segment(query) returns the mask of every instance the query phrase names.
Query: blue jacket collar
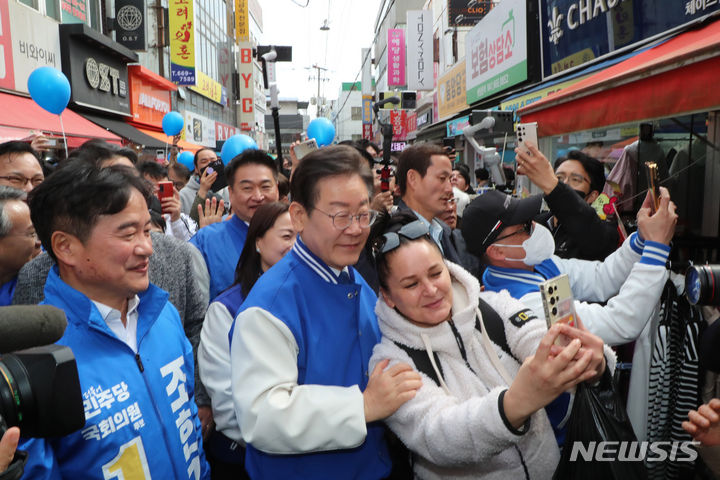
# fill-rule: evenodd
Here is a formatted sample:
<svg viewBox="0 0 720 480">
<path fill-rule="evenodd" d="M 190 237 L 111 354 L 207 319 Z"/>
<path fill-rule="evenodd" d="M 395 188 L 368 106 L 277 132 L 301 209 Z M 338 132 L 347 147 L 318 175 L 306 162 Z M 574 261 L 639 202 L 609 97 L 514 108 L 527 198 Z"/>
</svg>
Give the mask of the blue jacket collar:
<svg viewBox="0 0 720 480">
<path fill-rule="evenodd" d="M 230 225 L 236 230 L 245 234 L 246 235 L 248 231 L 249 227 L 244 221 L 237 216 L 238 215 L 233 214 L 228 221 Z"/>
<path fill-rule="evenodd" d="M 66 314 L 68 322 L 80 327 L 87 326 L 94 327 L 107 332 L 111 331 L 93 303 L 87 296 L 65 283 L 59 276 L 58 266 L 54 264 L 48 275 L 44 290 L 45 298 L 43 303 L 55 306 L 63 310 Z M 138 294 L 140 301 L 138 309 L 139 317 L 137 334 L 138 344 L 157 319 L 168 300 L 168 293 L 154 285 L 150 284 L 148 289 Z"/>
<path fill-rule="evenodd" d="M 312 270 L 325 281 L 332 284 L 339 284 L 338 277 L 328 265 L 311 251 L 309 249 L 302 241 L 299 235 L 292 249 L 293 254 L 303 263 L 307 265 Z M 354 269 L 348 266 L 348 272 L 351 280 L 354 284 L 355 280 Z"/>
<path fill-rule="evenodd" d="M 508 291 L 512 297 L 518 299 L 531 292 L 539 291 L 538 284 L 548 279 L 559 275 L 560 271 L 552 259 L 547 259 L 540 264 L 536 265 L 533 271 L 493 266 L 488 267 L 483 275 L 483 284 L 487 290 L 496 292 L 504 289 Z"/>
</svg>

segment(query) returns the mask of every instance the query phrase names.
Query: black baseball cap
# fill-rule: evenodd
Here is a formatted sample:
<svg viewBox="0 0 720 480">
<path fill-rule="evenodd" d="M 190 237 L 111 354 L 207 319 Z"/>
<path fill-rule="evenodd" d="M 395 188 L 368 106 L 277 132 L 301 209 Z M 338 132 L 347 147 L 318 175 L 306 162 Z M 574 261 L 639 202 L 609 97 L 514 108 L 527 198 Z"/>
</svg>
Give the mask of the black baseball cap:
<svg viewBox="0 0 720 480">
<path fill-rule="evenodd" d="M 509 226 L 522 224 L 533 219 L 540 213 L 542 204 L 542 195 L 538 194 L 522 199 L 518 199 L 505 194 L 497 190 L 490 190 L 477 197 L 467 205 L 463 213 L 463 220 L 461 224 L 461 229 L 468 251 L 477 256 L 483 255 L 487 247 L 494 242 L 504 228 Z"/>
</svg>

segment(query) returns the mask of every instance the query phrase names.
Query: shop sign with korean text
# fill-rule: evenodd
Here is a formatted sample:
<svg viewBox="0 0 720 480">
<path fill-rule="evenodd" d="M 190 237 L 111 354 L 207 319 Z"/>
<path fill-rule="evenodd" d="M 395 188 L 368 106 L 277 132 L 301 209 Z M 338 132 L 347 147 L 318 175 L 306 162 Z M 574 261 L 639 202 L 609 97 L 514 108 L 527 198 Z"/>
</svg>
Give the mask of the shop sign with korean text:
<svg viewBox="0 0 720 480">
<path fill-rule="evenodd" d="M 455 65 L 448 71 L 438 79 L 438 102 L 439 118 L 443 119 L 448 117 L 467 108 L 465 78 L 466 80 L 466 60 L 463 60 Z"/>
<path fill-rule="evenodd" d="M 472 104 L 527 80 L 528 70 L 526 27 L 527 15 L 525 0 L 505 0 L 493 8 L 466 36 L 466 85 L 468 106 Z"/>
<path fill-rule="evenodd" d="M 387 74 L 388 86 L 400 86 L 405 85 L 405 38 L 403 29 L 388 29 L 388 38 L 387 43 L 388 59 Z"/>
<path fill-rule="evenodd" d="M 222 85 L 201 71 L 196 69 L 196 85 L 189 88 L 199 94 L 217 103 L 222 104 Z"/>
<path fill-rule="evenodd" d="M 151 126 L 156 128 L 162 126 L 162 119 L 171 109 L 171 92 L 152 82 L 146 81 L 139 75 L 135 75 L 131 73 L 130 79 L 131 112 L 133 122 Z"/>
<path fill-rule="evenodd" d="M 61 22 L 65 24 L 70 23 L 83 23 L 88 24 L 87 5 L 85 0 L 60 0 L 61 16 Z"/>
<path fill-rule="evenodd" d="M 145 19 L 146 17 L 145 0 L 115 0 L 115 38 L 118 43 L 132 50 L 146 50 L 146 24 Z"/>
<path fill-rule="evenodd" d="M 604 57 L 619 49 L 628 49 L 645 40 L 720 10 L 720 0 L 682 0 L 647 2 L 633 2 L 626 0 L 540 0 L 540 24 L 543 65 L 543 76 L 547 77 Z"/>
<path fill-rule="evenodd" d="M 446 127 L 446 131 L 447 137 L 452 137 L 457 136 L 462 134 L 462 130 L 466 127 L 470 125 L 470 119 L 469 115 L 466 115 L 457 119 L 447 122 Z"/>
<path fill-rule="evenodd" d="M 432 12 L 429 10 L 413 10 L 407 12 L 407 85 L 409 90 L 433 90 L 433 48 L 432 25 Z"/>
<path fill-rule="evenodd" d="M 393 128 L 393 139 L 398 141 L 406 139 L 407 135 L 407 114 L 405 110 L 394 110 L 390 112 L 390 122 Z"/>
<path fill-rule="evenodd" d="M 249 13 L 248 0 L 235 0 L 235 21 L 236 39 L 237 43 L 249 41 Z"/>
<path fill-rule="evenodd" d="M 195 18 L 193 4 L 193 0 L 169 0 L 169 10 L 171 81 L 182 86 L 194 86 L 196 82 L 196 57 L 194 36 Z"/>
<path fill-rule="evenodd" d="M 372 95 L 362 95 L 362 124 L 370 124 L 373 122 L 372 111 Z"/>
<path fill-rule="evenodd" d="M 27 82 L 29 76 L 37 67 L 48 66 L 61 70 L 61 51 L 58 39 L 58 23 L 44 16 L 33 9 L 13 0 L 0 0 L 0 88 L 28 93 Z"/>
</svg>

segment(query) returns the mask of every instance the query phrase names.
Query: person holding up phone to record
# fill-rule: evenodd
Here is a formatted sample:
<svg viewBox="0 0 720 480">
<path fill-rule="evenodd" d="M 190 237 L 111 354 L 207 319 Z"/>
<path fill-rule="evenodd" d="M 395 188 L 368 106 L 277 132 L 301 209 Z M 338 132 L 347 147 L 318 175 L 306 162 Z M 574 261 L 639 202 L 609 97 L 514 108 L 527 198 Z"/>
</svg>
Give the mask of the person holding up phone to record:
<svg viewBox="0 0 720 480">
<path fill-rule="evenodd" d="M 520 300 L 539 318 L 545 317 L 539 284 L 562 274 L 568 275 L 576 313 L 587 329 L 612 347 L 636 340 L 633 364 L 628 412 L 639 440 L 644 438 L 652 331 L 650 319 L 668 278 L 666 263 L 677 220 L 675 208 L 667 189 L 661 187 L 660 207 L 655 214 L 650 215 L 649 195 L 637 215 L 638 231 L 632 234 L 619 249 L 602 262 L 560 258 L 554 255 L 555 242 L 550 230 L 533 220 L 540 211 L 543 196 L 537 195 L 521 199 L 512 198 L 498 191 L 489 191 L 473 200 L 466 209 L 461 228 L 469 252 L 477 256 L 487 266 L 482 281 L 486 291 L 507 290 L 513 298 Z"/>
</svg>

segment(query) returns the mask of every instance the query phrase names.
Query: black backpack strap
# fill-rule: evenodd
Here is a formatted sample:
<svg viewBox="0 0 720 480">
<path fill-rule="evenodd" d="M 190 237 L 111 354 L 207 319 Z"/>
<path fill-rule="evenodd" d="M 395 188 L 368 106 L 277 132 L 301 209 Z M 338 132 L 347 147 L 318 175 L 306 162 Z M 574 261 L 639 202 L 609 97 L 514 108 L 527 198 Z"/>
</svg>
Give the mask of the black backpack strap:
<svg viewBox="0 0 720 480">
<path fill-rule="evenodd" d="M 424 350 L 416 349 L 410 347 L 396 342 L 393 342 L 399 347 L 405 351 L 413 362 L 417 371 L 426 375 L 434 381 L 440 387 L 440 381 L 430 359 L 428 352 Z M 443 375 L 442 367 L 438 356 L 436 352 L 433 352 L 434 359 L 441 376 Z"/>
<path fill-rule="evenodd" d="M 508 344 L 505 332 L 504 324 L 502 319 L 496 311 L 486 302 L 482 298 L 478 298 L 478 305 L 488 336 L 492 342 L 499 346 L 501 349 L 517 361 L 522 364 L 515 356 L 512 352 Z M 476 316 L 476 323 L 475 327 L 478 331 L 482 331 L 482 325 Z"/>
</svg>

